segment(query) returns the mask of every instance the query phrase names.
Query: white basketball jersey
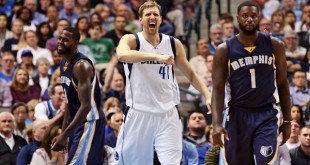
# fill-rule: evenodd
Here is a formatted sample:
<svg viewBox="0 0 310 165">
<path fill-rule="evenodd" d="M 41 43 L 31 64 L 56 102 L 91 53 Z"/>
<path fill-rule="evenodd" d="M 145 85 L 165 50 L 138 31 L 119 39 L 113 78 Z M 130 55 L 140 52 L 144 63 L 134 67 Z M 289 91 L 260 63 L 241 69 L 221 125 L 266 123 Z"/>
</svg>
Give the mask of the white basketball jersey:
<svg viewBox="0 0 310 165">
<path fill-rule="evenodd" d="M 124 63 L 124 68 L 126 76 L 126 104 L 130 107 L 137 110 L 156 113 L 160 113 L 165 112 L 172 109 L 172 108 L 180 103 L 180 98 L 179 89 L 174 72 L 174 69 L 172 65 L 161 64 L 157 61 L 143 61 L 145 62 L 131 63 Z M 172 44 L 176 44 L 174 42 L 171 44 L 169 36 L 164 34 L 160 34 L 161 38 L 159 45 L 155 48 L 151 44 L 147 42 L 143 36 L 142 32 L 137 33 L 139 42 L 137 42 L 137 50 L 142 52 L 146 52 L 158 54 L 169 55 L 174 56 L 172 48 Z"/>
</svg>

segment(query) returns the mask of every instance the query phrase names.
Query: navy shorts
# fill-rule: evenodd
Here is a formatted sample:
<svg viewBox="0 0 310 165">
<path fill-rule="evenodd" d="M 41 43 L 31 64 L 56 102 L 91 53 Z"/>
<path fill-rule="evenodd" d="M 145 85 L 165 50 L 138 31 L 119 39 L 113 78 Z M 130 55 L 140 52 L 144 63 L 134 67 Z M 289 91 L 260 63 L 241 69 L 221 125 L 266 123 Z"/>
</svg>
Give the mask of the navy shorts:
<svg viewBox="0 0 310 165">
<path fill-rule="evenodd" d="M 265 109 L 257 110 L 243 109 L 234 107 L 234 108 L 229 109 L 227 118 L 225 122 L 225 127 L 228 132 L 229 141 L 225 141 L 225 154 L 226 162 L 230 165 L 246 165 L 265 164 L 269 163 L 272 164 L 276 157 L 277 149 L 277 140 L 279 124 L 279 110 L 272 107 L 269 107 Z"/>
<path fill-rule="evenodd" d="M 99 165 L 103 164 L 103 160 L 104 138 L 104 134 L 105 120 L 103 119 L 98 119 L 100 120 L 88 121 L 86 122 L 81 125 L 73 132 L 69 138 L 68 151 L 68 157 L 67 164 L 82 165 L 88 164 L 89 165 Z"/>
</svg>

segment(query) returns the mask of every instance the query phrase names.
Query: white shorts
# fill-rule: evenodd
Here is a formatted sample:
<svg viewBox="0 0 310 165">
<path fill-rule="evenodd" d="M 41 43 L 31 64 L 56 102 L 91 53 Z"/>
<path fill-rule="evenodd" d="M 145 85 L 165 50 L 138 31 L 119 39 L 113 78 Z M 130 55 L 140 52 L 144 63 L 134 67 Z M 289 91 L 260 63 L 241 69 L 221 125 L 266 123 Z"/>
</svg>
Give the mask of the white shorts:
<svg viewBox="0 0 310 165">
<path fill-rule="evenodd" d="M 179 165 L 182 157 L 182 128 L 181 121 L 179 117 L 178 111 L 174 106 L 174 108 L 164 113 L 157 114 L 139 111 L 131 108 L 129 110 L 125 120 L 120 130 L 117 140 L 115 157 L 118 165 L 153 165 L 154 147 L 155 149 L 159 160 L 162 165 Z"/>
</svg>

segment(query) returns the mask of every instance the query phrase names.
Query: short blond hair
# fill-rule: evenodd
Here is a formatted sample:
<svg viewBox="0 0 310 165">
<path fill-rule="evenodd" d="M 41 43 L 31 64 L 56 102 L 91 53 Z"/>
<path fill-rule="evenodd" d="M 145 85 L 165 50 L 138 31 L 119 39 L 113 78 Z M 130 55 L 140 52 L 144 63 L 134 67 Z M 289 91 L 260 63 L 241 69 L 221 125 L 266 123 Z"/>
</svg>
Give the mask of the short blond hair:
<svg viewBox="0 0 310 165">
<path fill-rule="evenodd" d="M 139 13 L 139 17 L 142 18 L 144 9 L 155 7 L 157 7 L 159 11 L 159 12 L 161 16 L 161 6 L 159 5 L 154 1 L 148 1 L 146 2 L 140 6 L 138 13 Z"/>
</svg>

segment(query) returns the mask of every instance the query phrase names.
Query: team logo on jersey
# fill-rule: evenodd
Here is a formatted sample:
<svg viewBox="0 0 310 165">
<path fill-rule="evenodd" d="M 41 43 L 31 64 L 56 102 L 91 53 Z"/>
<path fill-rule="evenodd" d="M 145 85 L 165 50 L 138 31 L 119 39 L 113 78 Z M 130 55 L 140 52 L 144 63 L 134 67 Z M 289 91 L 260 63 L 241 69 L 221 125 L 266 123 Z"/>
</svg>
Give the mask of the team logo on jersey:
<svg viewBox="0 0 310 165">
<path fill-rule="evenodd" d="M 252 53 L 256 48 L 256 46 L 252 46 L 248 47 L 244 47 L 244 49 L 248 51 L 250 53 Z"/>
<path fill-rule="evenodd" d="M 263 155 L 265 157 L 267 157 L 271 155 L 272 155 L 273 151 L 272 146 L 261 146 L 260 152 L 262 156 Z"/>
</svg>

